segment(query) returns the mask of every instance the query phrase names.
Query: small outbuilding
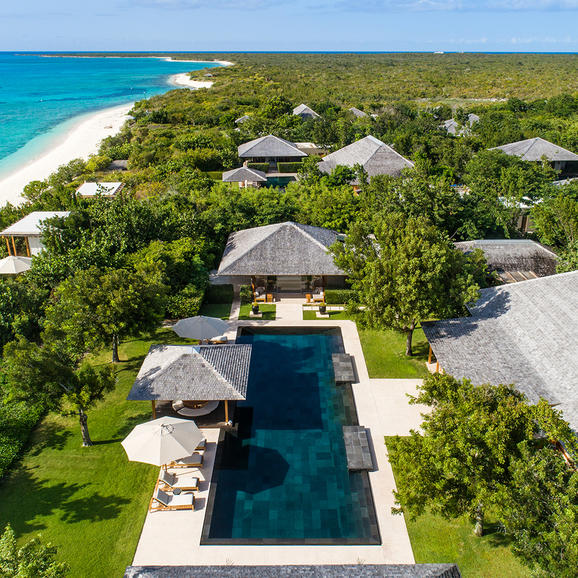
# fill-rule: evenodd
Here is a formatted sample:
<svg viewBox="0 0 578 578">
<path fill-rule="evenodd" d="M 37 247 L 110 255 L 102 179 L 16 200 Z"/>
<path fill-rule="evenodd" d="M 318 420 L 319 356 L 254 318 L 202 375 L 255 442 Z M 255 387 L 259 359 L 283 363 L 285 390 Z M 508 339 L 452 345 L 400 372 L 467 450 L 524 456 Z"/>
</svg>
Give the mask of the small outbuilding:
<svg viewBox="0 0 578 578">
<path fill-rule="evenodd" d="M 492 148 L 491 150 L 499 150 L 509 155 L 516 156 L 524 160 L 531 162 L 539 162 L 545 159 L 550 162 L 555 170 L 560 171 L 562 177 L 571 177 L 578 176 L 578 155 L 566 149 L 539 137 L 515 142 Z"/>
<path fill-rule="evenodd" d="M 414 163 L 403 157 L 392 148 L 373 136 L 366 136 L 360 140 L 344 147 L 324 157 L 318 166 L 322 172 L 331 173 L 338 166 L 346 166 L 352 168 L 356 165 L 361 165 L 369 177 L 380 175 L 387 175 L 399 177 L 404 169 L 412 168 Z M 356 180 L 352 184 L 357 187 L 360 182 Z"/>
<path fill-rule="evenodd" d="M 49 220 L 55 218 L 66 218 L 71 213 L 67 211 L 36 211 L 29 214 L 22 219 L 0 232 L 0 236 L 4 237 L 9 255 L 14 256 L 23 255 L 29 257 L 36 255 L 41 252 L 44 248 L 42 244 L 42 228 L 44 223 Z M 19 240 L 18 245 L 15 240 Z"/>
<path fill-rule="evenodd" d="M 430 355 L 435 354 L 438 369 L 459 378 L 467 378 L 475 384 L 513 384 L 533 402 L 543 398 L 563 412 L 563 417 L 578 431 L 578 389 L 575 384 L 578 373 L 578 357 L 575 352 L 578 341 L 578 271 L 574 271 L 492 288 L 483 289 L 479 300 L 468 308 L 472 316 L 433 322 L 423 322 L 422 327 L 430 345 Z"/>
<path fill-rule="evenodd" d="M 304 120 L 312 120 L 320 118 L 320 115 L 313 110 L 313 109 L 308 106 L 304 104 L 300 104 L 300 105 L 293 109 L 292 115 L 298 116 Z"/>
<path fill-rule="evenodd" d="M 558 256 L 551 250 L 537 242 L 527 239 L 486 239 L 484 240 L 464 241 L 455 243 L 456 248 L 467 254 L 476 248 L 483 251 L 490 270 L 495 271 L 506 284 L 555 274 Z"/>
<path fill-rule="evenodd" d="M 461 125 L 456 120 L 452 118 L 447 120 L 442 123 L 441 127 L 446 130 L 447 133 L 456 136 L 462 136 L 470 134 L 470 130 L 474 125 L 480 121 L 480 117 L 476 114 L 470 113 L 465 124 L 466 125 Z"/>
<path fill-rule="evenodd" d="M 222 176 L 222 181 L 232 183 L 237 182 L 241 188 L 250 186 L 257 187 L 267 182 L 267 177 L 265 172 L 243 166 L 241 167 L 224 172 Z"/>
<path fill-rule="evenodd" d="M 366 113 L 358 108 L 354 107 L 350 107 L 348 110 L 354 117 L 359 118 L 363 118 L 368 116 L 367 113 Z"/>
<path fill-rule="evenodd" d="M 124 183 L 120 182 L 85 182 L 77 188 L 76 192 L 78 197 L 83 198 L 90 198 L 101 197 L 114 198 L 124 187 Z"/>
</svg>

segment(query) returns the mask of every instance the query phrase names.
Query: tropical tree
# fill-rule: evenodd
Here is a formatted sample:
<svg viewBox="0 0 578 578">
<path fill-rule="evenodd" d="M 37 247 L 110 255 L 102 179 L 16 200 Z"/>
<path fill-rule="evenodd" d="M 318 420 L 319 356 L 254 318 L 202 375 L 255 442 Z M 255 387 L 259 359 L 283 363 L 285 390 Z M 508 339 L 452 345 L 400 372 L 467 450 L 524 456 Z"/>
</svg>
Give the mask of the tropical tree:
<svg viewBox="0 0 578 578">
<path fill-rule="evenodd" d="M 69 357 L 48 347 L 32 343 L 22 337 L 5 345 L 4 352 L 3 372 L 6 377 L 7 400 L 16 401 L 27 401 L 40 405 L 48 410 L 59 411 L 65 415 L 74 415 L 78 417 L 81 428 L 83 446 L 92 446 L 92 441 L 89 433 L 87 410 L 107 392 L 113 389 L 116 381 L 112 366 L 103 366 L 95 367 L 85 362 L 78 365 Z"/>
<path fill-rule="evenodd" d="M 61 578 L 66 576 L 68 569 L 66 563 L 56 561 L 57 549 L 50 544 L 43 545 L 38 538 L 27 541 L 24 545 L 18 546 L 12 527 L 8 524 L 0 537 L 0 578 Z"/>
<path fill-rule="evenodd" d="M 559 187 L 558 194 L 547 199 L 532 208 L 532 216 L 535 227 L 541 241 L 547 244 L 562 248 L 569 247 L 574 243 L 578 242 L 578 184 L 573 183 Z"/>
<path fill-rule="evenodd" d="M 56 289 L 51 303 L 46 311 L 45 332 L 44 336 L 45 342 L 57 344 L 64 349 L 71 359 L 79 359 L 92 348 L 109 344 L 112 348 L 112 362 L 119 362 L 118 345 L 123 338 L 156 328 L 163 316 L 165 305 L 165 287 L 160 282 L 157 276 L 149 276 L 129 270 L 122 269 L 102 271 L 93 267 L 87 270 L 81 270 L 61 283 Z"/>
<path fill-rule="evenodd" d="M 347 273 L 350 283 L 365 306 L 364 319 L 372 327 L 391 327 L 406 334 L 406 355 L 411 356 L 413 331 L 420 322 L 435 317 L 445 317 L 461 313 L 465 305 L 477 298 L 479 288 L 467 256 L 455 249 L 450 240 L 424 217 L 408 218 L 397 212 L 378 218 L 374 226 L 358 222 L 351 227 L 344 243 L 337 242 L 332 248 L 336 264 Z"/>
</svg>

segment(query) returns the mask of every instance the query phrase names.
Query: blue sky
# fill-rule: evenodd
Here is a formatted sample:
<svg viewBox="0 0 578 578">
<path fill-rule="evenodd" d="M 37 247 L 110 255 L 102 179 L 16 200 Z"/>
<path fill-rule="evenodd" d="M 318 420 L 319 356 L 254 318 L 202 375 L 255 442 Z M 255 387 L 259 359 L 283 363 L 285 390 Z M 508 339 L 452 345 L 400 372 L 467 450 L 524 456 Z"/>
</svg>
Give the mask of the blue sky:
<svg viewBox="0 0 578 578">
<path fill-rule="evenodd" d="M 19 0 L 0 3 L 0 50 L 103 50 L 244 51 L 305 50 L 398 51 L 523 51 L 578 52 L 578 0 L 211 0 L 50 0 Z"/>
</svg>

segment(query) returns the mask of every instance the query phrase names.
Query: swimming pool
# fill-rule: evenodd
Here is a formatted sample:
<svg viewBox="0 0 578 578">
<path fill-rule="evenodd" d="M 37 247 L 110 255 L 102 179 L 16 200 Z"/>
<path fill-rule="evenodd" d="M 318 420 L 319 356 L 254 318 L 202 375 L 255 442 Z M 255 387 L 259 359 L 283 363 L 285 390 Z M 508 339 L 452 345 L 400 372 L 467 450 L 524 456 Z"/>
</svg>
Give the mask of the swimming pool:
<svg viewBox="0 0 578 578">
<path fill-rule="evenodd" d="M 331 353 L 344 351 L 339 329 L 322 330 L 308 329 L 306 333 L 287 329 L 243 328 L 237 342 L 253 344 L 247 400 L 237 406 L 238 429 L 221 434 L 207 507 L 201 544 L 380 544 L 379 534 L 367 472 L 348 472 L 342 430 L 342 425 L 355 425 L 357 421 L 351 387 L 335 385 Z"/>
</svg>

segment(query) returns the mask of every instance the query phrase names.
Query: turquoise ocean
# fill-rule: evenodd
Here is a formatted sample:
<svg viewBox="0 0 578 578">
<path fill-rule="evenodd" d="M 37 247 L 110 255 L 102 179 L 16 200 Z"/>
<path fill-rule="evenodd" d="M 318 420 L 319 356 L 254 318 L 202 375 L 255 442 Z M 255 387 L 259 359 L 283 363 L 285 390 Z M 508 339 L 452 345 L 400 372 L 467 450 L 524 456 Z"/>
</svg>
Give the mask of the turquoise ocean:
<svg viewBox="0 0 578 578">
<path fill-rule="evenodd" d="M 161 58 L 103 57 L 78 58 L 72 57 L 47 57 L 40 54 L 2 52 L 0 56 L 0 177 L 6 175 L 51 146 L 83 116 L 97 111 L 150 97 L 171 90 L 168 78 L 172 75 L 219 65 L 215 63 L 205 63 L 170 61 Z"/>
</svg>

